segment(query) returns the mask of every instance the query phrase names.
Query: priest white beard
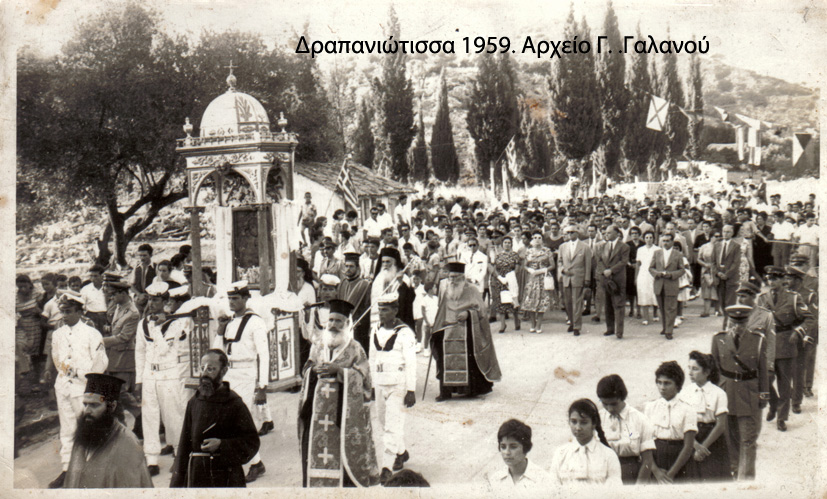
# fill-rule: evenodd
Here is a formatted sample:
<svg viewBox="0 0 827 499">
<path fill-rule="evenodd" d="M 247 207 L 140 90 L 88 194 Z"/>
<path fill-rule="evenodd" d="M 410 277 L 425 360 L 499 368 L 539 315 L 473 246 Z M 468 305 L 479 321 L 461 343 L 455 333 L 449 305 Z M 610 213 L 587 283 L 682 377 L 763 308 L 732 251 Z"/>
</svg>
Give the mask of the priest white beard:
<svg viewBox="0 0 827 499">
<path fill-rule="evenodd" d="M 330 353 L 330 349 L 336 350 L 347 344 L 347 343 L 352 337 L 352 320 L 349 320 L 345 328 L 341 330 L 327 326 L 322 330 L 321 337 L 321 347 L 326 363 L 333 359 Z M 330 355 L 331 358 L 326 358 Z"/>
<path fill-rule="evenodd" d="M 458 282 L 450 281 L 447 287 L 445 296 L 448 301 L 454 301 L 459 299 L 463 292 L 466 282 L 462 280 Z"/>
</svg>

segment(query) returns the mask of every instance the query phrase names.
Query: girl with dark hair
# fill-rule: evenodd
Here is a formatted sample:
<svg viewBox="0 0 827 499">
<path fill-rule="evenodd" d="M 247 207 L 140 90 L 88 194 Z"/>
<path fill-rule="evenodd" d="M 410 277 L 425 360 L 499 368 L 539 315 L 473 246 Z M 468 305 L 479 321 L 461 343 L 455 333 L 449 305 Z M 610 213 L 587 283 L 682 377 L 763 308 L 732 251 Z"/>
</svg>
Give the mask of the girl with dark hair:
<svg viewBox="0 0 827 499">
<path fill-rule="evenodd" d="M 590 399 L 581 399 L 573 402 L 568 411 L 569 425 L 575 440 L 557 448 L 552 461 L 551 470 L 552 477 L 560 485 L 579 483 L 587 484 L 622 485 L 620 461 L 614 451 L 610 448 L 601 425 L 601 420 L 597 406 Z"/>
<path fill-rule="evenodd" d="M 696 410 L 698 431 L 694 445 L 694 454 L 687 466 L 688 475 L 694 480 L 705 482 L 731 480 L 728 446 L 724 435 L 727 429 L 728 401 L 725 391 L 715 385 L 719 377 L 716 365 L 712 356 L 693 350 L 689 356 L 688 374 L 692 383 L 680 397 Z"/>
<path fill-rule="evenodd" d="M 490 279 L 491 302 L 501 326 L 499 332 L 504 333 L 506 328 L 505 317 L 507 313 L 514 313 L 515 330 L 520 330 L 519 312 L 514 310 L 519 308 L 519 287 L 516 281 L 516 276 L 519 271 L 520 261 L 518 254 L 513 249 L 513 239 L 509 236 L 504 236 L 502 240 L 502 248 L 493 263 L 494 270 Z M 503 291 L 508 291 L 511 295 L 511 303 L 502 303 Z M 514 278 L 510 281 L 513 285 L 509 286 L 507 276 L 514 271 Z"/>
<path fill-rule="evenodd" d="M 655 446 L 652 434 L 652 426 L 648 419 L 643 413 L 625 403 L 628 392 L 623 379 L 614 373 L 601 379 L 597 386 L 597 395 L 603 408 L 600 412 L 600 416 L 609 445 L 618 455 L 621 467 L 621 477 L 624 485 L 631 485 L 643 482 L 649 475 L 649 469 L 654 468 L 654 454 Z"/>
<path fill-rule="evenodd" d="M 656 449 L 654 458 L 656 466 L 651 470 L 659 483 L 685 481 L 687 478 L 685 466 L 692 456 L 697 428 L 697 419 L 692 407 L 678 396 L 685 379 L 684 372 L 676 361 L 669 361 L 661 364 L 655 372 L 657 386 L 661 398 L 646 405 L 644 413 L 652 423 Z"/>
<path fill-rule="evenodd" d="M 527 455 L 532 447 L 532 432 L 530 427 L 519 420 L 511 419 L 502 424 L 497 433 L 498 448 L 507 468 L 498 470 L 486 476 L 491 490 L 498 496 L 513 493 L 515 489 L 542 491 L 551 485 L 550 475 L 541 467 L 527 459 Z"/>
</svg>

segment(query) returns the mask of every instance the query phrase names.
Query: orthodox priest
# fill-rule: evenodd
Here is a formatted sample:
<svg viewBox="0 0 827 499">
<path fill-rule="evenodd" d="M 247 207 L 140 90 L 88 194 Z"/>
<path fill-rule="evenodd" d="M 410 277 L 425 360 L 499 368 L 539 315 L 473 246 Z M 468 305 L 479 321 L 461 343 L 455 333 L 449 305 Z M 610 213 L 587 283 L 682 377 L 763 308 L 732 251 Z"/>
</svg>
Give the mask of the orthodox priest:
<svg viewBox="0 0 827 499">
<path fill-rule="evenodd" d="M 83 399 L 83 411 L 78 420 L 71 457 L 64 484 L 64 488 L 152 488 L 153 486 L 142 450 L 135 437 L 125 426 L 116 420 L 116 409 L 122 385 L 124 381 L 113 376 L 97 373 L 90 373 L 85 376 L 87 381 Z"/>
<path fill-rule="evenodd" d="M 437 377 L 440 382 L 440 392 L 435 401 L 440 402 L 450 399 L 453 393 L 466 395 L 471 397 L 490 393 L 494 382 L 500 380 L 501 374 L 491 336 L 488 319 L 488 313 L 479 290 L 465 281 L 465 264 L 458 262 L 451 262 L 445 265 L 449 278 L 441 282 L 438 298 L 438 309 L 433 328 L 431 346 L 437 367 Z"/>
<path fill-rule="evenodd" d="M 187 404 L 180 441 L 174 463 L 170 487 L 247 487 L 243 467 L 259 451 L 260 439 L 249 410 L 240 396 L 230 389 L 229 383 L 223 380 L 229 368 L 229 359 L 221 349 L 209 349 L 201 359 L 201 375 L 197 391 Z"/>
<path fill-rule="evenodd" d="M 413 289 L 406 283 L 400 253 L 395 247 L 384 247 L 380 253 L 381 266 L 374 279 L 371 290 L 371 303 L 370 324 L 372 328 L 376 328 L 380 322 L 379 315 L 378 301 L 380 297 L 388 293 L 397 292 L 399 299 L 398 318 L 414 331 L 415 323 L 413 316 L 413 301 L 415 297 Z"/>
<path fill-rule="evenodd" d="M 298 433 L 302 455 L 303 487 L 365 487 L 377 484 L 379 475 L 373 440 L 369 405 L 371 386 L 370 369 L 366 354 L 359 343 L 352 339 L 352 304 L 335 298 L 330 303 L 329 320 L 318 339 L 311 348 L 310 356 L 303 369 L 303 379 L 299 410 Z"/>
<path fill-rule="evenodd" d="M 353 252 L 344 253 L 343 279 L 338 288 L 338 298 L 348 302 L 354 306 L 353 317 L 353 337 L 362 347 L 365 352 L 369 352 L 370 340 L 370 319 L 364 312 L 370 308 L 370 296 L 371 284 L 369 280 L 361 278 L 359 262 L 361 254 Z"/>
</svg>

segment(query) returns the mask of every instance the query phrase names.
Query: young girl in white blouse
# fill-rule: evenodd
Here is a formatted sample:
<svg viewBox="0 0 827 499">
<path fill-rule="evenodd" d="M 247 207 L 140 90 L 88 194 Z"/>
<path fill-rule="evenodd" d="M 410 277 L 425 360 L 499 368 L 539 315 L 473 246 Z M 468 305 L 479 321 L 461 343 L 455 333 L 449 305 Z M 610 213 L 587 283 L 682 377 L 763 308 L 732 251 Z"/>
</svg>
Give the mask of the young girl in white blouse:
<svg viewBox="0 0 827 499">
<path fill-rule="evenodd" d="M 693 459 L 689 461 L 687 471 L 693 481 L 710 482 L 731 480 L 728 446 L 725 436 L 728 407 L 727 395 L 724 390 L 717 386 L 718 372 L 712 356 L 693 350 L 689 356 L 688 373 L 692 384 L 682 391 L 681 398 L 696 411 L 698 431 L 694 445 Z"/>
<path fill-rule="evenodd" d="M 644 413 L 652 424 L 655 441 L 655 461 L 656 467 L 651 470 L 658 482 L 678 482 L 687 480 L 685 465 L 692 456 L 697 428 L 697 418 L 693 408 L 678 396 L 685 379 L 684 372 L 676 361 L 663 362 L 656 371 L 656 382 L 661 398 L 648 403 L 645 408 Z"/>
<path fill-rule="evenodd" d="M 581 483 L 591 485 L 598 484 L 622 486 L 620 462 L 617 455 L 608 444 L 602 427 L 598 407 L 590 399 L 579 399 L 571 405 L 568 412 L 570 429 L 576 440 L 558 447 L 555 451 L 550 470 L 553 479 L 560 485 Z"/>
</svg>

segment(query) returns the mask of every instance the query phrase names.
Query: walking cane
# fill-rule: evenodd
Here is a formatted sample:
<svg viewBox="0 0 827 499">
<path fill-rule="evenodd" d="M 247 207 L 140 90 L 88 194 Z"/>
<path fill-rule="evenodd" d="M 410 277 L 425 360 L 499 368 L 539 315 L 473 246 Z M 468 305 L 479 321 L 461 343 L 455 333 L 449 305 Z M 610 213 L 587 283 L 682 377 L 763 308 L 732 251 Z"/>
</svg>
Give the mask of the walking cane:
<svg viewBox="0 0 827 499">
<path fill-rule="evenodd" d="M 421 400 L 424 401 L 428 383 L 429 374 L 433 357 L 435 354 L 432 349 L 431 351 L 431 355 L 429 355 L 429 359 L 428 366 L 426 371 L 426 375 L 425 382 L 423 388 L 423 392 Z"/>
</svg>

